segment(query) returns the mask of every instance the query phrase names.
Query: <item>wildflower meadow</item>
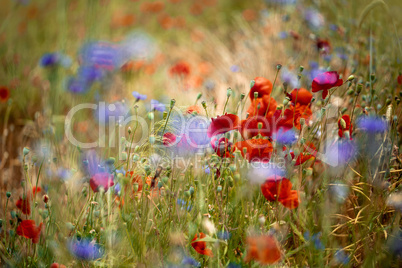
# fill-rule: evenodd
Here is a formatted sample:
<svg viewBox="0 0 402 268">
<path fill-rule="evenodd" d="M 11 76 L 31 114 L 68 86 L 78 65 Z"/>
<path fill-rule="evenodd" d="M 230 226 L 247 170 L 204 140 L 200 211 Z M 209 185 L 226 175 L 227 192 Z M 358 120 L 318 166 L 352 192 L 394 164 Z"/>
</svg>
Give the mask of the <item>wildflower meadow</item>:
<svg viewBox="0 0 402 268">
<path fill-rule="evenodd" d="M 396 0 L 118 0 L 0 0 L 0 267 L 7 267 L 385 267 L 402 267 L 402 155 L 400 147 L 402 143 L 402 1 Z"/>
</svg>

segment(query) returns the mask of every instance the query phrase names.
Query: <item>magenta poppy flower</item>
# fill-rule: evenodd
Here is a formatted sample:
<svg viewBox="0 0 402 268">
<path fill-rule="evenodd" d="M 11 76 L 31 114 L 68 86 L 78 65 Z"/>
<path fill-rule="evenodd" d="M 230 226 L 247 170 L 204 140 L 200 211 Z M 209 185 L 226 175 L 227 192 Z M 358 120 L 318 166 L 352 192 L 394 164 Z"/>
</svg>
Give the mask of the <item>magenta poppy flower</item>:
<svg viewBox="0 0 402 268">
<path fill-rule="evenodd" d="M 99 192 L 100 187 L 103 187 L 105 192 L 107 192 L 108 188 L 114 185 L 113 179 L 113 175 L 110 174 L 105 172 L 106 173 L 98 173 L 91 177 L 90 182 L 90 186 L 94 192 Z"/>
<path fill-rule="evenodd" d="M 334 87 L 340 86 L 343 84 L 343 80 L 339 78 L 339 74 L 335 71 L 331 71 L 329 72 L 325 72 L 320 74 L 313 79 L 312 86 L 312 92 L 324 91 L 322 93 L 322 98 L 325 99 L 328 94 L 328 90 Z"/>
</svg>

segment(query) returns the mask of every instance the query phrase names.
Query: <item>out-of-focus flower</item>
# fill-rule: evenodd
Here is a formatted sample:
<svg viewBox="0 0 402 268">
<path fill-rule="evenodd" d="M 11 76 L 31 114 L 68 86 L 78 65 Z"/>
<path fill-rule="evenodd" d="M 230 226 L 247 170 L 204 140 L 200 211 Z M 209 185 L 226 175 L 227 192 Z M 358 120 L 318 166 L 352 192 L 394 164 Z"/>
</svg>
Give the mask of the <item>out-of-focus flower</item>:
<svg viewBox="0 0 402 268">
<path fill-rule="evenodd" d="M 191 203 L 191 201 L 188 202 L 188 204 L 185 200 L 178 198 L 176 202 L 180 207 L 182 210 L 185 209 L 188 211 L 191 211 L 192 207 L 193 207 Z"/>
<path fill-rule="evenodd" d="M 312 30 L 318 30 L 324 26 L 325 22 L 324 18 L 317 10 L 313 9 L 306 9 L 304 13 L 304 18 L 308 25 Z"/>
<path fill-rule="evenodd" d="M 212 147 L 218 156 L 226 158 L 229 157 L 233 157 L 232 153 L 234 148 L 232 147 L 232 143 L 230 143 L 228 139 L 224 137 L 222 137 L 218 139 L 215 137 L 214 136 L 211 140 L 211 143 Z"/>
<path fill-rule="evenodd" d="M 184 257 L 181 263 L 183 265 L 187 267 L 189 265 L 195 267 L 201 267 L 201 264 L 193 258 L 187 256 L 185 257 Z"/>
<path fill-rule="evenodd" d="M 154 110 L 161 111 L 159 112 L 164 112 L 166 110 L 166 106 L 158 101 L 154 99 L 152 99 L 151 102 L 151 108 Z"/>
<path fill-rule="evenodd" d="M 70 66 L 72 62 L 71 58 L 61 53 L 45 53 L 41 58 L 39 62 L 40 66 L 45 67 L 51 67 L 59 65 L 67 68 L 68 67 Z"/>
<path fill-rule="evenodd" d="M 102 187 L 106 193 L 109 188 L 110 187 L 114 185 L 113 179 L 113 175 L 112 175 L 108 173 L 98 173 L 91 177 L 90 181 L 90 185 L 91 189 L 95 192 L 99 192 L 100 188 Z"/>
<path fill-rule="evenodd" d="M 350 137 L 350 139 L 352 139 L 352 135 L 351 135 L 353 130 L 353 126 L 351 122 L 350 116 L 348 115 L 343 115 L 338 121 L 338 129 L 339 127 L 338 134 L 340 138 L 341 136 L 341 139 L 344 135 L 344 131 L 349 131 Z"/>
<path fill-rule="evenodd" d="M 10 93 L 9 89 L 5 86 L 0 86 L 0 102 L 6 102 L 9 98 L 10 97 Z"/>
<path fill-rule="evenodd" d="M 335 253 L 334 258 L 335 256 L 335 260 L 338 264 L 347 265 L 349 263 L 350 259 L 350 257 L 342 250 L 337 250 Z"/>
<path fill-rule="evenodd" d="M 158 13 L 162 11 L 165 7 L 165 4 L 161 1 L 156 1 L 152 2 L 143 2 L 140 7 L 141 12 L 148 13 Z"/>
<path fill-rule="evenodd" d="M 42 225 L 44 223 L 40 223 L 38 227 L 36 224 L 34 220 L 22 220 L 19 224 L 16 230 L 17 234 L 26 238 L 31 239 L 34 244 L 38 243 L 39 241 Z"/>
<path fill-rule="evenodd" d="M 66 266 L 65 265 L 56 263 L 52 263 L 49 268 L 66 268 Z"/>
<path fill-rule="evenodd" d="M 193 106 L 189 106 L 186 110 L 186 113 L 189 114 L 197 113 L 198 114 L 202 114 L 203 112 L 202 108 L 200 106 L 196 105 L 191 105 Z"/>
<path fill-rule="evenodd" d="M 218 231 L 217 233 L 217 237 L 220 239 L 225 240 L 229 240 L 231 237 L 231 233 L 227 231 Z"/>
<path fill-rule="evenodd" d="M 288 208 L 291 209 L 297 208 L 299 204 L 299 198 L 297 190 L 291 190 L 292 186 L 291 182 L 286 178 L 282 178 L 278 176 L 274 176 L 267 178 L 264 184 L 261 185 L 261 189 L 262 193 L 267 200 L 271 202 L 275 201 L 279 201 L 283 205 Z"/>
<path fill-rule="evenodd" d="M 113 118 L 115 121 L 117 123 L 122 121 L 128 116 L 129 110 L 128 106 L 123 102 L 118 101 L 113 103 L 102 105 L 98 105 L 98 107 L 95 111 L 96 115 L 95 117 L 101 125 L 102 124 L 106 124 Z"/>
<path fill-rule="evenodd" d="M 382 133 L 386 131 L 388 129 L 387 122 L 381 118 L 380 117 L 366 116 L 361 116 L 357 121 L 357 126 L 361 129 L 370 134 L 378 133 Z"/>
<path fill-rule="evenodd" d="M 203 232 L 196 234 L 195 235 L 191 242 L 192 247 L 196 250 L 195 251 L 199 253 L 199 254 L 206 255 L 212 257 L 213 255 L 212 250 L 206 248 L 206 242 L 204 241 L 197 241 L 198 239 L 202 239 L 206 237 L 206 236 Z"/>
<path fill-rule="evenodd" d="M 31 213 L 31 206 L 30 202 L 29 197 L 27 197 L 21 198 L 21 197 L 17 200 L 16 205 L 16 207 L 21 210 L 22 213 L 28 215 L 32 214 Z"/>
<path fill-rule="evenodd" d="M 247 110 L 248 115 L 249 113 L 249 118 L 256 116 L 264 118 L 264 117 L 268 119 L 272 117 L 276 110 L 277 106 L 277 104 L 274 98 L 269 95 L 264 95 L 263 97 L 255 99 L 251 101 L 251 104 Z"/>
<path fill-rule="evenodd" d="M 138 93 L 140 92 L 133 91 L 132 94 L 135 99 L 136 97 L 136 101 L 143 100 L 145 100 L 147 97 L 147 95 L 143 94 Z"/>
<path fill-rule="evenodd" d="M 253 260 L 258 262 L 263 265 L 267 265 L 277 263 L 281 258 L 281 252 L 278 243 L 274 237 L 270 235 L 263 235 L 259 236 L 251 236 L 247 237 L 247 252 L 244 261 L 247 263 Z"/>
<path fill-rule="evenodd" d="M 202 223 L 202 224 L 205 229 L 209 234 L 210 235 L 211 235 L 215 234 L 217 230 L 216 229 L 214 223 L 207 218 L 204 218 L 203 222 Z"/>
<path fill-rule="evenodd" d="M 315 248 L 315 249 L 320 250 L 324 250 L 325 248 L 325 247 L 321 241 L 321 232 L 314 234 L 311 237 L 309 231 L 306 231 L 303 235 L 305 240 L 308 242 L 312 242 Z"/>
<path fill-rule="evenodd" d="M 400 259 L 402 256 L 402 232 L 400 228 L 397 232 L 391 235 L 387 242 L 387 246 L 389 250 L 390 253 L 395 257 Z"/>
<path fill-rule="evenodd" d="M 121 48 L 117 45 L 112 43 L 106 42 L 102 42 L 94 42 L 84 45 L 80 52 L 80 56 L 82 63 L 82 65 L 87 66 L 93 66 L 98 69 L 111 71 L 114 70 L 122 65 L 122 57 Z"/>
<path fill-rule="evenodd" d="M 154 58 L 157 50 L 157 46 L 153 38 L 146 33 L 141 31 L 134 31 L 127 36 L 127 38 L 120 43 L 120 47 L 122 55 L 124 61 L 131 60 L 149 60 Z"/>
<path fill-rule="evenodd" d="M 400 85 L 402 85 L 402 74 L 401 74 L 399 75 L 398 75 L 397 79 L 397 83 Z"/>
<path fill-rule="evenodd" d="M 289 36 L 288 32 L 284 31 L 280 31 L 282 32 L 279 32 L 278 36 L 280 39 L 284 39 L 288 37 Z"/>
<path fill-rule="evenodd" d="M 249 162 L 265 162 L 265 163 L 269 162 L 273 151 L 273 147 L 270 141 L 267 139 L 257 138 L 259 139 L 251 139 L 243 141 L 238 142 L 234 145 L 241 151 L 241 153 L 245 159 L 246 158 Z"/>
<path fill-rule="evenodd" d="M 286 83 L 287 84 L 292 88 L 298 88 L 299 86 L 299 80 L 296 74 L 290 71 L 286 68 L 282 68 L 281 74 L 281 78 L 282 82 Z"/>
<path fill-rule="evenodd" d="M 188 63 L 184 61 L 180 61 L 174 65 L 169 69 L 169 72 L 171 76 L 177 76 L 185 78 L 189 76 L 191 72 L 191 68 L 189 64 Z"/>
<path fill-rule="evenodd" d="M 104 75 L 103 71 L 99 69 L 92 66 L 87 65 L 87 66 L 84 65 L 79 68 L 76 76 L 72 78 L 68 81 L 67 88 L 70 92 L 75 93 L 86 93 L 90 88 L 93 83 L 93 82 L 98 81 L 102 79 Z"/>
<path fill-rule="evenodd" d="M 230 68 L 231 71 L 236 73 L 237 72 L 241 71 L 240 70 L 240 67 L 237 65 L 232 65 Z"/>
<path fill-rule="evenodd" d="M 327 40 L 322 39 L 318 38 L 316 41 L 316 45 L 318 52 L 319 52 L 325 55 L 329 54 L 331 51 L 331 46 L 329 41 Z"/>
<path fill-rule="evenodd" d="M 176 140 L 176 135 L 174 135 L 174 134 L 170 132 L 166 132 L 163 136 L 163 145 L 167 147 L 169 147 L 175 144 Z"/>
<path fill-rule="evenodd" d="M 104 252 L 103 248 L 98 244 L 93 241 L 86 239 L 77 240 L 79 239 L 73 239 L 68 242 L 68 248 L 72 255 L 78 259 L 83 260 L 93 260 L 101 258 L 103 256 Z"/>
<path fill-rule="evenodd" d="M 338 140 L 333 143 L 327 148 L 325 153 L 324 155 L 325 163 L 335 167 L 341 165 L 343 165 L 347 163 L 355 156 L 356 150 L 356 146 L 354 142 L 353 141 L 345 140 Z"/>
<path fill-rule="evenodd" d="M 313 79 L 312 86 L 312 92 L 324 91 L 322 93 L 322 98 L 325 99 L 329 92 L 327 91 L 332 88 L 340 86 L 343 84 L 343 80 L 339 78 L 339 74 L 335 71 L 330 71 L 318 75 L 318 76 Z"/>
<path fill-rule="evenodd" d="M 250 181 L 250 182 L 260 184 L 260 185 L 264 183 L 268 177 L 277 177 L 278 179 L 283 177 L 286 173 L 284 169 L 280 168 L 279 166 L 274 163 L 270 163 L 270 164 L 267 168 L 266 165 L 257 166 L 253 165 L 249 170 L 247 178 L 248 177 Z"/>
<path fill-rule="evenodd" d="M 222 134 L 235 129 L 239 126 L 240 120 L 238 116 L 233 114 L 226 114 L 222 116 L 217 116 L 216 118 L 212 118 L 212 121 L 207 130 L 208 137 L 212 137 L 219 134 Z"/>
</svg>

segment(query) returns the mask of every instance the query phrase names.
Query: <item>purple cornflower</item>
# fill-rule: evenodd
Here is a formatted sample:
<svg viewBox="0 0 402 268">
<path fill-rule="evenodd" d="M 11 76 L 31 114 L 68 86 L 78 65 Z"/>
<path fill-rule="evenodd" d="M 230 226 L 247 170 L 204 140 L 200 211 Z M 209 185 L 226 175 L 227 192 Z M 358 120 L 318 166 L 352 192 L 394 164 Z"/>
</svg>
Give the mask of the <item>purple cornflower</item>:
<svg viewBox="0 0 402 268">
<path fill-rule="evenodd" d="M 217 237 L 220 239 L 225 240 L 229 240 L 231 237 L 231 233 L 227 231 L 220 231 L 218 232 L 217 233 Z"/>
<path fill-rule="evenodd" d="M 386 131 L 388 127 L 386 121 L 379 117 L 375 117 L 369 116 L 370 117 L 364 116 L 359 118 L 357 122 L 357 126 L 362 129 L 366 132 L 370 134 L 377 133 L 382 133 Z"/>
<path fill-rule="evenodd" d="M 198 262 L 193 258 L 187 256 L 186 255 L 183 259 L 181 264 L 186 266 L 189 265 L 195 267 L 201 267 L 201 264 Z"/>
<path fill-rule="evenodd" d="M 311 237 L 309 231 L 306 231 L 303 235 L 305 240 L 308 242 L 313 242 L 315 249 L 320 250 L 324 250 L 325 248 L 325 247 L 321 241 L 320 239 L 321 235 L 321 232 L 314 234 Z"/>
<path fill-rule="evenodd" d="M 278 36 L 280 39 L 284 39 L 288 37 L 288 32 L 286 31 L 283 31 L 279 32 Z"/>
<path fill-rule="evenodd" d="M 147 95 L 143 94 L 138 93 L 140 92 L 133 91 L 132 94 L 138 103 L 139 100 L 145 100 L 147 97 Z"/>
<path fill-rule="evenodd" d="M 343 165 L 350 161 L 354 156 L 356 152 L 356 146 L 354 142 L 353 141 L 343 140 L 338 140 L 328 147 L 326 151 L 324 156 L 325 158 L 325 162 L 330 165 L 336 167 L 336 166 Z"/>
<path fill-rule="evenodd" d="M 307 9 L 304 13 L 304 17 L 309 27 L 313 30 L 318 30 L 323 27 L 324 23 L 325 23 L 324 18 L 317 10 L 313 9 Z"/>
<path fill-rule="evenodd" d="M 93 260 L 101 258 L 103 256 L 104 252 L 103 248 L 98 244 L 87 239 L 83 239 L 79 240 L 77 239 L 73 239 L 68 242 L 68 248 L 71 254 L 77 258 L 77 259 L 86 260 Z"/>
<path fill-rule="evenodd" d="M 156 110 L 162 112 L 164 112 L 166 110 L 166 106 L 158 101 L 154 99 L 152 99 L 151 102 L 151 109 Z"/>
<path fill-rule="evenodd" d="M 103 78 L 103 72 L 100 70 L 92 66 L 81 66 L 78 70 L 76 77 L 71 78 L 68 83 L 67 87 L 70 92 L 75 93 L 83 93 L 87 92 L 95 81 L 98 81 Z"/>
<path fill-rule="evenodd" d="M 71 65 L 71 58 L 70 58 L 67 56 L 60 53 L 45 53 L 41 58 L 39 62 L 40 66 L 45 67 L 52 67 L 58 65 L 60 65 L 67 68 L 68 67 Z"/>
</svg>

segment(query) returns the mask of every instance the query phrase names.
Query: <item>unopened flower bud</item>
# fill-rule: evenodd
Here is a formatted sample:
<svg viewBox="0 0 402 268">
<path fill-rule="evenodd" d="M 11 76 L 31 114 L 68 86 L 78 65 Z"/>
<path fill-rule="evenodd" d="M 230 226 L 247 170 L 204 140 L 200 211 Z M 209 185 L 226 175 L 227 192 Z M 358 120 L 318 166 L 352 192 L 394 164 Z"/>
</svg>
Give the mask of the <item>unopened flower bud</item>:
<svg viewBox="0 0 402 268">
<path fill-rule="evenodd" d="M 346 127 L 346 123 L 344 119 L 342 118 L 341 117 L 340 121 L 339 121 L 342 128 L 343 129 L 347 128 Z"/>
<path fill-rule="evenodd" d="M 348 81 L 353 81 L 355 79 L 354 75 L 350 75 L 347 80 Z"/>
<path fill-rule="evenodd" d="M 198 93 L 197 98 L 198 101 L 202 96 L 202 93 Z"/>
<path fill-rule="evenodd" d="M 257 99 L 258 97 L 258 92 L 254 92 L 254 99 Z"/>
<path fill-rule="evenodd" d="M 26 156 L 30 151 L 31 150 L 27 147 L 24 147 L 23 150 L 23 155 Z"/>
<path fill-rule="evenodd" d="M 43 199 L 42 197 L 44 203 L 48 203 L 49 199 L 48 195 L 44 194 L 46 195 L 43 195 Z"/>
<path fill-rule="evenodd" d="M 205 110 L 207 107 L 206 102 L 204 101 L 202 101 L 202 105 Z"/>
<path fill-rule="evenodd" d="M 176 100 L 175 99 L 171 99 L 170 106 L 171 110 L 173 108 L 176 102 Z"/>
<path fill-rule="evenodd" d="M 222 190 L 222 186 L 219 185 L 217 188 L 217 192 L 221 192 Z"/>
<path fill-rule="evenodd" d="M 299 72 L 302 73 L 304 69 L 304 66 L 300 66 L 299 68 Z"/>
<path fill-rule="evenodd" d="M 305 125 L 305 118 L 300 118 L 300 125 L 303 126 Z"/>
<path fill-rule="evenodd" d="M 261 130 L 263 126 L 262 122 L 258 122 L 258 124 L 257 125 L 259 130 Z"/>
<path fill-rule="evenodd" d="M 241 93 L 240 98 L 242 101 L 245 97 L 245 93 Z"/>
<path fill-rule="evenodd" d="M 277 64 L 276 69 L 279 70 L 283 67 L 282 66 L 281 64 Z"/>
<path fill-rule="evenodd" d="M 7 198 L 10 198 L 11 196 L 11 192 L 8 191 L 6 194 Z"/>
<path fill-rule="evenodd" d="M 149 120 L 153 120 L 154 118 L 154 113 L 153 112 L 149 112 L 148 115 L 147 114 Z"/>
<path fill-rule="evenodd" d="M 227 97 L 230 97 L 232 94 L 232 90 L 233 89 L 229 88 L 227 90 Z"/>
<path fill-rule="evenodd" d="M 363 86 L 364 85 L 360 83 L 358 84 L 357 85 L 357 89 L 356 90 L 358 94 L 360 94 L 362 90 Z"/>
<path fill-rule="evenodd" d="M 167 111 L 163 111 L 162 119 L 163 117 L 164 121 L 167 117 L 168 113 Z"/>
<path fill-rule="evenodd" d="M 128 134 L 131 135 L 132 131 L 131 127 L 128 127 Z"/>
</svg>

